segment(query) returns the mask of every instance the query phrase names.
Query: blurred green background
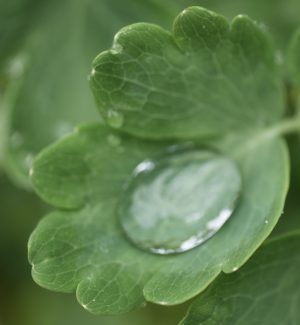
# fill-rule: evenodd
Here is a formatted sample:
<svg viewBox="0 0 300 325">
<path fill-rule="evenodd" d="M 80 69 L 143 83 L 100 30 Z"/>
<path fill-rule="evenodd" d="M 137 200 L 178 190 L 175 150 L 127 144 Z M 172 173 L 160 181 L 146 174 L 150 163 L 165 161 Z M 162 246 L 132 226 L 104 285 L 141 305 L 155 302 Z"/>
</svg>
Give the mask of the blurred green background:
<svg viewBox="0 0 300 325">
<path fill-rule="evenodd" d="M 38 221 L 48 209 L 30 189 L 30 183 L 27 176 L 30 161 L 39 150 L 70 130 L 76 123 L 98 118 L 97 113 L 89 94 L 87 76 L 92 58 L 99 52 L 109 46 L 115 33 L 124 25 L 140 21 L 159 23 L 170 30 L 173 17 L 189 4 L 200 5 L 219 12 L 230 18 L 239 13 L 246 13 L 255 19 L 264 23 L 274 36 L 275 43 L 283 58 L 286 45 L 293 32 L 300 24 L 300 0 L 202 0 L 89 0 L 0 0 L 0 325 L 60 325 L 64 324 L 83 325 L 95 324 L 110 325 L 146 325 L 150 324 L 163 325 L 176 324 L 185 312 L 187 305 L 172 307 L 165 307 L 150 305 L 143 309 L 123 316 L 111 317 L 94 316 L 87 313 L 77 304 L 75 296 L 50 292 L 39 287 L 32 281 L 27 256 L 27 244 L 28 238 Z M 292 181 L 285 211 L 273 234 L 277 234 L 300 226 L 299 212 L 300 208 L 299 194 L 300 190 L 300 145 L 298 137 L 294 136 L 289 138 L 292 157 Z M 12 66 L 12 58 L 21 57 L 30 57 L 25 71 L 18 72 L 18 67 Z M 79 18 L 84 18 L 88 22 L 78 23 Z M 17 138 L 17 134 L 25 134 L 24 139 Z M 81 30 L 78 26 L 84 26 L 85 34 Z M 71 15 L 64 15 L 70 12 L 75 13 Z M 82 32 L 81 37 L 75 37 Z"/>
</svg>

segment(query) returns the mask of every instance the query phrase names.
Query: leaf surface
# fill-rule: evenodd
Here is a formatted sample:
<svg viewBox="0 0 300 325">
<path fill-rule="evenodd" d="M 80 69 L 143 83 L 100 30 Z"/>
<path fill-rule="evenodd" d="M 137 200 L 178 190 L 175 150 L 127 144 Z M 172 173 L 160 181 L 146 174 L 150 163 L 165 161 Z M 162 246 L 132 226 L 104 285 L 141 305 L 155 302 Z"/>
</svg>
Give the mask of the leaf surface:
<svg viewBox="0 0 300 325">
<path fill-rule="evenodd" d="M 288 175 L 288 160 L 286 146 L 281 139 L 258 139 L 250 145 L 237 141 L 229 146 L 236 148 L 236 162 L 241 170 L 243 183 L 242 197 L 238 208 L 222 229 L 203 245 L 183 254 L 163 256 L 148 253 L 132 245 L 124 235 L 116 214 L 116 208 L 124 187 L 136 165 L 146 158 L 154 156 L 173 143 L 144 141 L 133 137 L 123 135 L 104 126 L 96 124 L 86 126 L 43 151 L 35 161 L 32 172 L 32 179 L 35 189 L 43 199 L 61 209 L 53 212 L 42 220 L 32 235 L 29 242 L 29 257 L 35 281 L 48 289 L 65 292 L 77 291 L 77 296 L 80 303 L 91 312 L 108 314 L 124 312 L 143 305 L 146 300 L 161 304 L 178 304 L 198 294 L 222 271 L 231 272 L 243 264 L 273 229 L 281 213 L 287 189 Z"/>
<path fill-rule="evenodd" d="M 240 131 L 244 129 L 270 125 L 282 117 L 283 100 L 281 83 L 278 78 L 274 53 L 267 36 L 260 27 L 246 16 L 238 16 L 230 23 L 223 17 L 200 7 L 192 7 L 183 11 L 175 21 L 172 34 L 155 25 L 141 23 L 125 27 L 115 37 L 112 49 L 102 53 L 94 60 L 91 76 L 91 86 L 102 116 L 112 126 L 139 137 L 152 139 L 169 138 L 204 138 L 223 135 L 231 131 Z"/>
<path fill-rule="evenodd" d="M 230 325 L 234 324 L 245 325 L 263 324 L 267 325 L 278 324 L 287 324 L 294 325 L 299 324 L 300 320 L 299 305 L 299 293 L 300 293 L 298 272 L 300 265 L 300 234 L 298 230 L 296 233 L 272 239 L 266 244 L 252 257 L 248 263 L 237 272 L 229 275 L 222 275 L 201 295 L 194 301 L 187 314 L 181 323 L 182 325 L 211 324 L 209 325 L 218 324 Z"/>
</svg>

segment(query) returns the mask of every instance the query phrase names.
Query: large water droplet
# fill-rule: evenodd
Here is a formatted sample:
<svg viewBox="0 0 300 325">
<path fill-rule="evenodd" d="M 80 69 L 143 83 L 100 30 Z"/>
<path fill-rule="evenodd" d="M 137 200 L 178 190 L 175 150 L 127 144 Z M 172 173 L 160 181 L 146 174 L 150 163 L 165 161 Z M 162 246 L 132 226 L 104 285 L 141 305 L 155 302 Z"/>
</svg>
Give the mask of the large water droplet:
<svg viewBox="0 0 300 325">
<path fill-rule="evenodd" d="M 241 178 L 239 170 L 233 161 L 217 153 L 208 150 L 186 149 L 181 148 L 167 153 L 154 159 L 146 159 L 137 166 L 125 191 L 118 210 L 122 226 L 127 236 L 134 244 L 143 249 L 159 254 L 169 254 L 187 251 L 203 243 L 217 232 L 231 216 L 236 206 L 241 188 Z"/>
<path fill-rule="evenodd" d="M 108 113 L 107 117 L 107 121 L 110 126 L 117 129 L 118 128 L 119 128 L 123 125 L 124 119 L 124 117 L 122 113 L 112 110 L 111 109 Z"/>
</svg>

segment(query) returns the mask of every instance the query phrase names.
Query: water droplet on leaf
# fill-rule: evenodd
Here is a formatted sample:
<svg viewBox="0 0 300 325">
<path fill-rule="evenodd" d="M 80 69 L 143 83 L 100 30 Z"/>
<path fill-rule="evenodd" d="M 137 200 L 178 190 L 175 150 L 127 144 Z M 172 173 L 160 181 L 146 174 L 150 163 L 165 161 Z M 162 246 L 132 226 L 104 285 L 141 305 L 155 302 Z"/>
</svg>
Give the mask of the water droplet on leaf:
<svg viewBox="0 0 300 325">
<path fill-rule="evenodd" d="M 206 150 L 201 150 L 193 148 L 187 149 L 178 148 L 177 150 L 170 150 L 161 156 L 154 159 L 146 159 L 136 167 L 121 200 L 118 211 L 122 226 L 127 236 L 134 244 L 143 249 L 159 254 L 169 254 L 187 251 L 203 243 L 217 232 L 231 216 L 236 206 L 241 188 L 241 178 L 239 170 L 233 161 L 217 153 Z"/>
<path fill-rule="evenodd" d="M 32 153 L 28 153 L 25 157 L 25 158 L 24 162 L 26 167 L 27 167 L 27 169 L 32 167 L 33 159 L 34 159 L 34 155 Z"/>
<path fill-rule="evenodd" d="M 91 76 L 95 76 L 96 74 L 96 70 L 93 68 L 91 72 Z"/>
<path fill-rule="evenodd" d="M 111 109 L 108 113 L 107 117 L 107 121 L 110 126 L 114 128 L 119 128 L 123 125 L 124 119 L 124 117 L 122 113 L 112 110 Z"/>
<path fill-rule="evenodd" d="M 112 53 L 115 54 L 119 54 L 123 52 L 123 46 L 117 42 L 115 41 L 114 40 L 113 46 L 111 50 Z M 117 39 L 117 35 L 116 34 L 115 39 Z"/>
<path fill-rule="evenodd" d="M 120 146 L 121 142 L 121 138 L 118 136 L 114 134 L 110 134 L 107 136 L 107 140 L 110 145 L 114 147 L 116 147 Z"/>
</svg>

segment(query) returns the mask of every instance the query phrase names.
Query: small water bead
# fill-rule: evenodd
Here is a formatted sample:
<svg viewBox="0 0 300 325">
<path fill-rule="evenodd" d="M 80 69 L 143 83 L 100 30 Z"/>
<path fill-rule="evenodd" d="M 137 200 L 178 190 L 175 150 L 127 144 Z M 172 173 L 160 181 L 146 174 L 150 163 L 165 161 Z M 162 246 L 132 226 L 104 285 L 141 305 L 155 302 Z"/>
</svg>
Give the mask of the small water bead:
<svg viewBox="0 0 300 325">
<path fill-rule="evenodd" d="M 217 153 L 206 150 L 191 149 L 179 149 L 166 152 L 160 157 L 145 160 L 136 167 L 120 203 L 118 212 L 122 226 L 128 238 L 138 247 L 159 254 L 169 254 L 187 251 L 203 243 L 217 232 L 230 217 L 235 209 L 241 188 L 241 178 L 239 170 L 233 161 Z"/>
<path fill-rule="evenodd" d="M 96 74 L 96 70 L 93 68 L 91 72 L 91 76 L 94 77 Z"/>
<path fill-rule="evenodd" d="M 121 127 L 122 126 L 124 121 L 124 117 L 122 113 L 112 110 L 110 110 L 107 115 L 107 123 L 112 127 L 117 129 Z"/>
<path fill-rule="evenodd" d="M 32 165 L 34 158 L 34 154 L 32 153 L 28 153 L 25 157 L 24 162 L 25 166 L 30 169 L 32 166 Z"/>
<path fill-rule="evenodd" d="M 109 144 L 113 147 L 119 147 L 121 144 L 121 138 L 118 136 L 114 134 L 110 134 L 107 136 L 107 140 Z"/>
</svg>

